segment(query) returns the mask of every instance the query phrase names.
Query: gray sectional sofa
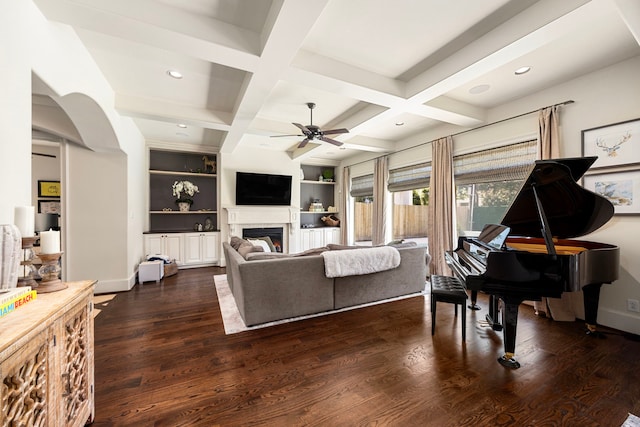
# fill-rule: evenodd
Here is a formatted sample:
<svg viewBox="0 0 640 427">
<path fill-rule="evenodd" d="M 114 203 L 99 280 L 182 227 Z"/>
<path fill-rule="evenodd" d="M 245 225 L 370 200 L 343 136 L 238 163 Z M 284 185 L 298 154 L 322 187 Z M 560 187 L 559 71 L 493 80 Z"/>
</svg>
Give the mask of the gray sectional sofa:
<svg viewBox="0 0 640 427">
<path fill-rule="evenodd" d="M 227 242 L 223 242 L 223 248 L 226 261 L 227 280 L 245 324 L 249 326 L 292 317 L 329 311 L 390 298 L 424 291 L 430 258 L 425 246 L 397 245 L 400 256 L 400 265 L 392 269 L 375 273 L 331 278 L 326 277 L 323 257 L 321 252 L 330 248 L 322 248 L 294 255 L 258 253 L 244 244 L 236 250 Z M 333 250 L 345 248 L 333 246 Z M 237 240 L 234 246 L 238 247 Z"/>
</svg>

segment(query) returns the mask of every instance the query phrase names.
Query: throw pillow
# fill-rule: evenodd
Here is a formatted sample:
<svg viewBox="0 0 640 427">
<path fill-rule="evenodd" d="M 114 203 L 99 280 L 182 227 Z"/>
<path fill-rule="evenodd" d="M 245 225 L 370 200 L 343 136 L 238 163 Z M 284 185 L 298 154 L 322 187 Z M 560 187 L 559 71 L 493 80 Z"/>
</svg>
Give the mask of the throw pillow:
<svg viewBox="0 0 640 427">
<path fill-rule="evenodd" d="M 269 246 L 266 241 L 259 239 L 254 239 L 248 238 L 250 239 L 247 239 L 252 245 L 257 246 L 262 248 L 264 252 L 272 252 L 270 247 Z"/>
<path fill-rule="evenodd" d="M 270 237 L 269 236 L 266 236 L 262 237 L 257 237 L 257 239 L 262 240 L 264 240 L 268 245 L 272 253 L 273 252 L 277 252 L 277 250 Z"/>
<path fill-rule="evenodd" d="M 264 252 L 264 249 L 260 246 L 255 246 L 252 244 L 248 242 L 241 244 L 237 251 L 245 260 L 247 259 L 247 255 L 252 252 Z"/>
<path fill-rule="evenodd" d="M 237 251 L 241 244 L 246 242 L 246 240 L 236 236 L 232 236 L 230 239 L 230 246 Z"/>
</svg>

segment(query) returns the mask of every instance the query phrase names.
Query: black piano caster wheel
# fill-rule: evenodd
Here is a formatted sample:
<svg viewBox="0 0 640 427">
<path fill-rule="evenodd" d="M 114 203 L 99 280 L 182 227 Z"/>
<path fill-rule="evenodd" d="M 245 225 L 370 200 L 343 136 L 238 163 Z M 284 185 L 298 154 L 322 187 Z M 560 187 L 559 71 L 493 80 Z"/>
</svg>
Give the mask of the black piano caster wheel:
<svg viewBox="0 0 640 427">
<path fill-rule="evenodd" d="M 586 335 L 593 338 L 602 339 L 606 339 L 606 335 L 604 333 L 597 331 L 586 330 Z"/>
<path fill-rule="evenodd" d="M 520 368 L 521 365 L 513 358 L 507 358 L 507 357 L 503 355 L 503 356 L 497 359 L 500 364 L 505 367 L 511 369 L 516 369 Z"/>
<path fill-rule="evenodd" d="M 476 311 L 481 309 L 481 307 L 474 303 L 471 304 L 467 307 L 472 310 Z"/>
</svg>

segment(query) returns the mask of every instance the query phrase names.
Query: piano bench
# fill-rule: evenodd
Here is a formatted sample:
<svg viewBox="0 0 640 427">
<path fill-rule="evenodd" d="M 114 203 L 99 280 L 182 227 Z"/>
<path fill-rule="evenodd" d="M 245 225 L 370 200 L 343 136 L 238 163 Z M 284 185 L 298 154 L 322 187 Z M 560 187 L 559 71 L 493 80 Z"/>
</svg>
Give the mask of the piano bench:
<svg viewBox="0 0 640 427">
<path fill-rule="evenodd" d="M 457 318 L 458 310 L 458 304 L 462 305 L 462 340 L 466 341 L 466 313 L 465 306 L 468 296 L 465 288 L 459 279 L 454 277 L 437 275 L 431 275 L 430 279 L 431 289 L 431 306 L 432 328 L 432 336 L 435 332 L 436 316 L 436 306 L 437 302 L 445 302 L 455 304 L 455 315 Z"/>
</svg>

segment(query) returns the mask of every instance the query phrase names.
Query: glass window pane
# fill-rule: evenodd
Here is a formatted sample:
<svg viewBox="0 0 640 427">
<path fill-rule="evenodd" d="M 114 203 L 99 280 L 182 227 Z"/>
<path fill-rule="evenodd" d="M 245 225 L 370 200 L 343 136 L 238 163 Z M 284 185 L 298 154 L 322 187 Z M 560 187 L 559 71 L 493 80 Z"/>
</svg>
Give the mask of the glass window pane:
<svg viewBox="0 0 640 427">
<path fill-rule="evenodd" d="M 373 202 L 373 198 L 372 194 L 367 196 L 355 197 L 354 218 L 354 233 L 355 243 L 358 245 L 372 245 L 372 224 Z"/>
<path fill-rule="evenodd" d="M 458 228 L 459 235 L 471 234 L 481 231 L 484 225 L 489 224 L 499 224 L 510 205 L 517 195 L 522 185 L 522 180 L 481 183 L 461 185 L 456 185 L 456 217 Z"/>
<path fill-rule="evenodd" d="M 428 214 L 429 188 L 421 188 L 417 189 L 393 192 L 392 196 L 393 204 L 393 240 L 415 241 L 420 244 L 427 244 L 427 236 L 429 215 Z"/>
</svg>

